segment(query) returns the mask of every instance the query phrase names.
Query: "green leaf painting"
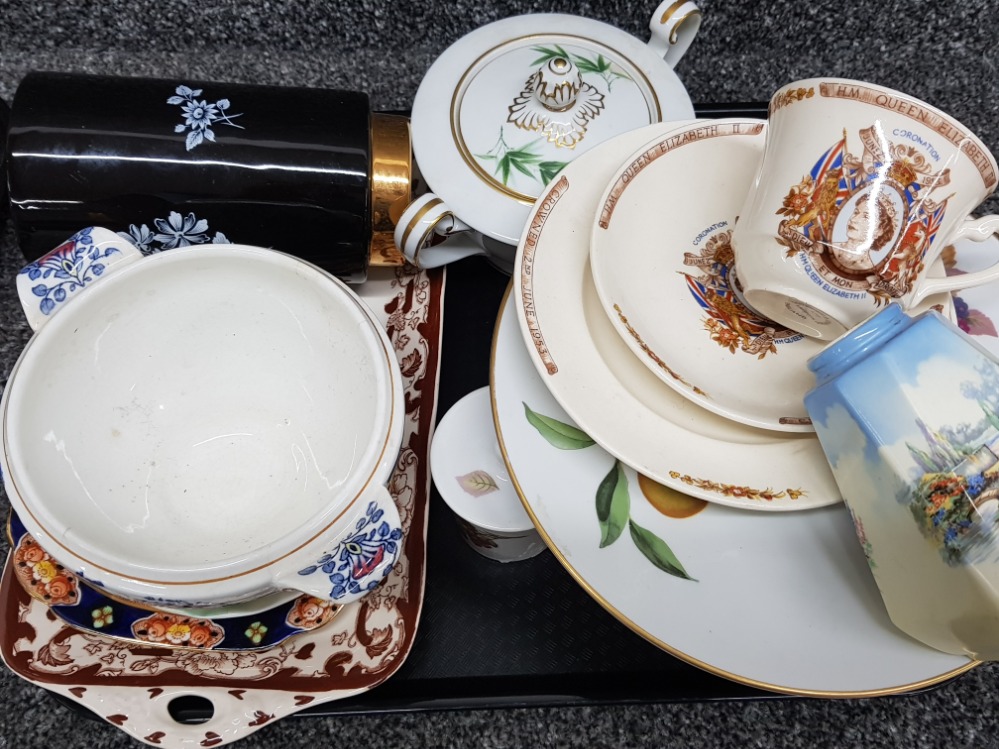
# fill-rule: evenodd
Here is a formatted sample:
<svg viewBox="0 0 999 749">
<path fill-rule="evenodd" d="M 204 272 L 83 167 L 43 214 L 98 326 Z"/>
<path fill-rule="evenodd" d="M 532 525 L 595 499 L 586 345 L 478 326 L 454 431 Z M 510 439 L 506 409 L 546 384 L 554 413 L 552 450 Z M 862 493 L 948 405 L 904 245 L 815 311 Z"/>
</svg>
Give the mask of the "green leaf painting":
<svg viewBox="0 0 999 749">
<path fill-rule="evenodd" d="M 600 548 L 613 544 L 621 534 L 628 521 L 630 513 L 630 498 L 628 490 L 628 480 L 623 468 L 619 461 L 615 461 L 614 465 L 598 487 L 596 498 L 597 515 L 601 530 Z"/>
<path fill-rule="evenodd" d="M 513 147 L 506 142 L 502 127 L 497 142 L 487 153 L 474 154 L 478 159 L 494 163 L 494 175 L 498 177 L 504 185 L 508 185 L 512 175 L 517 172 L 546 186 L 558 172 L 566 166 L 567 162 L 551 160 L 542 161 L 543 156 L 537 152 L 538 143 L 535 139 L 519 147 Z"/>
<path fill-rule="evenodd" d="M 567 59 L 573 63 L 584 77 L 588 74 L 596 75 L 602 78 L 610 91 L 614 82 L 621 79 L 632 80 L 628 74 L 616 68 L 613 63 L 600 54 L 595 57 L 571 54 L 559 45 L 548 47 L 540 46 L 531 48 L 540 55 L 530 64 L 533 68 L 557 58 Z"/>
<path fill-rule="evenodd" d="M 531 67 L 537 67 L 554 59 L 559 58 L 570 60 L 574 58 L 560 45 L 549 47 L 538 46 L 531 48 L 541 55 L 531 63 Z"/>
<path fill-rule="evenodd" d="M 536 413 L 525 403 L 523 403 L 527 420 L 552 446 L 565 450 L 574 450 L 586 448 L 596 443 L 585 433 L 573 426 L 547 416 Z"/>
<path fill-rule="evenodd" d="M 600 548 L 611 546 L 623 533 L 624 527 L 628 527 L 632 541 L 645 558 L 662 571 L 679 578 L 696 582 L 687 572 L 667 543 L 652 532 L 638 525 L 630 516 L 631 507 L 628 476 L 622 463 L 615 459 L 611 468 L 601 481 L 597 489 L 595 499 L 596 512 L 601 534 Z M 527 421 L 554 447 L 565 450 L 575 450 L 588 447 L 596 443 L 586 433 L 571 425 L 533 411 L 526 403 L 522 401 Z"/>
<path fill-rule="evenodd" d="M 566 166 L 566 162 L 552 160 L 540 162 L 537 166 L 541 180 L 545 185 L 549 184 L 560 171 Z"/>
<path fill-rule="evenodd" d="M 638 525 L 634 520 L 629 520 L 629 529 L 632 540 L 645 557 L 657 567 L 667 573 L 687 580 L 694 580 L 688 574 L 668 545 L 661 539 L 650 531 Z"/>
</svg>

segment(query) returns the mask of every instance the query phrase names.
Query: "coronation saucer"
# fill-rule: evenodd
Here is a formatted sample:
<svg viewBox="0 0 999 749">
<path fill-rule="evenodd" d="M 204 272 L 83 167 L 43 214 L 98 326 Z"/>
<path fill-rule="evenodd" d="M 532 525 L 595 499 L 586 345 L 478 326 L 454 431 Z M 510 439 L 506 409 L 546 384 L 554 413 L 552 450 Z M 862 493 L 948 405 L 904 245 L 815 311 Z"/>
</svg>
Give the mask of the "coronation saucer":
<svg viewBox="0 0 999 749">
<path fill-rule="evenodd" d="M 332 620 L 342 606 L 306 595 L 269 596 L 264 600 L 238 604 L 213 611 L 188 611 L 147 607 L 110 596 L 65 568 L 49 555 L 27 531 L 16 514 L 11 510 L 8 527 L 13 567 L 16 579 L 29 595 L 47 605 L 52 613 L 80 630 L 144 644 L 186 649 L 209 650 L 213 649 L 239 651 L 267 648 L 301 632 L 314 630 Z"/>
<path fill-rule="evenodd" d="M 740 210 L 753 182 L 766 143 L 765 123 L 759 120 L 723 119 L 692 124 L 647 142 L 622 162 L 603 194 L 593 226 L 589 256 L 596 291 L 613 326 L 640 362 L 672 389 L 706 409 L 749 426 L 789 432 L 814 431 L 802 400 L 815 381 L 806 364 L 826 344 L 788 329 L 760 315 L 745 304 L 735 273 L 731 237 Z M 946 295 L 928 301 L 914 312 L 933 305 L 950 306 Z"/>
<path fill-rule="evenodd" d="M 763 153 L 766 136 L 764 122 L 749 120 L 720 120 L 696 123 L 645 144 L 624 161 L 604 192 L 593 228 L 589 257 L 596 291 L 615 329 L 640 361 L 668 386 L 710 411 L 751 426 L 784 431 L 813 431 L 802 400 L 813 379 L 805 364 L 823 345 L 760 316 L 742 304 L 733 277 L 732 230 Z"/>
</svg>

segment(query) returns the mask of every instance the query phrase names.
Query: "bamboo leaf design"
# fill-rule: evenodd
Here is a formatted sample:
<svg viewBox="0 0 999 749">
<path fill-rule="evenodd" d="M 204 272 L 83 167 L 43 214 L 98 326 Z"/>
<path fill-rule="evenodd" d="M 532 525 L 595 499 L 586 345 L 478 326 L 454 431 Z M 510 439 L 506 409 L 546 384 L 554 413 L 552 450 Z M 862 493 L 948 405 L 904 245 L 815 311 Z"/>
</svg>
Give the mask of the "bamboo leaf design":
<svg viewBox="0 0 999 749">
<path fill-rule="evenodd" d="M 582 449 L 596 444 L 586 433 L 573 426 L 544 415 L 535 412 L 524 402 L 526 420 L 551 444 L 558 449 L 571 450 Z"/>
<path fill-rule="evenodd" d="M 499 160 L 497 167 L 497 173 L 501 176 L 503 184 L 508 184 L 511 167 L 511 162 L 508 153 Z"/>
<path fill-rule="evenodd" d="M 540 160 L 540 155 L 531 150 L 537 145 L 532 142 L 519 148 L 509 150 L 506 154 L 515 160 L 527 164 L 534 163 Z"/>
<path fill-rule="evenodd" d="M 550 160 L 542 161 L 543 155 L 535 151 L 539 146 L 538 142 L 531 141 L 519 147 L 512 148 L 505 142 L 502 127 L 497 142 L 488 152 L 475 154 L 476 158 L 495 163 L 494 173 L 505 185 L 509 184 L 510 177 L 515 171 L 546 186 L 567 162 Z"/>
<path fill-rule="evenodd" d="M 612 64 L 604 58 L 601 54 L 594 60 L 579 56 L 574 57 L 573 60 L 580 72 L 585 73 L 589 72 L 598 74 L 602 74 L 610 70 Z"/>
<path fill-rule="evenodd" d="M 512 163 L 513 167 L 523 174 L 530 178 L 535 178 L 535 176 L 529 168 L 521 161 L 514 160 L 510 163 Z"/>
<path fill-rule="evenodd" d="M 572 59 L 568 53 L 559 45 L 552 47 L 542 47 L 542 46 L 531 48 L 541 55 L 531 63 L 531 66 L 537 66 L 556 58 L 560 57 L 567 60 Z"/>
<path fill-rule="evenodd" d="M 622 466 L 619 461 L 615 460 L 614 464 L 609 472 L 601 482 L 596 492 L 596 509 L 601 531 L 600 549 L 613 543 L 618 539 L 629 519 L 630 511 L 630 498 L 627 477 Z"/>
<path fill-rule="evenodd" d="M 652 532 L 639 526 L 634 520 L 629 520 L 629 529 L 631 537 L 636 546 L 649 561 L 658 568 L 671 575 L 696 582 L 694 578 L 690 577 L 678 559 L 667 544 Z"/>
<path fill-rule="evenodd" d="M 541 179 L 545 185 L 549 184 L 554 177 L 567 165 L 567 162 L 555 161 L 543 161 L 538 164 L 538 168 Z"/>
<path fill-rule="evenodd" d="M 463 490 L 472 496 L 479 497 L 492 492 L 500 490 L 496 481 L 490 474 L 483 470 L 476 470 L 461 476 L 457 476 L 456 479 Z"/>
<path fill-rule="evenodd" d="M 618 70 L 614 70 L 612 62 L 604 58 L 602 54 L 593 59 L 575 55 L 572 60 L 582 74 L 592 73 L 601 77 L 607 83 L 608 91 L 612 89 L 613 82 L 618 79 L 631 79 L 629 75 Z"/>
</svg>

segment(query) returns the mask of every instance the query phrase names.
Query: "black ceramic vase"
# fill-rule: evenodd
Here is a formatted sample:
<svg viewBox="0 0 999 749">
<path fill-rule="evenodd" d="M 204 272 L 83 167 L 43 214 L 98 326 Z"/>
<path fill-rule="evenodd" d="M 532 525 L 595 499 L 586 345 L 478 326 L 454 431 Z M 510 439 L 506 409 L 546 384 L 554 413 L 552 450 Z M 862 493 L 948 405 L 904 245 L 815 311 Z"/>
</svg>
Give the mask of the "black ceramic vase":
<svg viewBox="0 0 999 749">
<path fill-rule="evenodd" d="M 9 115 L 9 108 L 6 102 L 0 98 L 0 137 L 6 138 Z M 0 179 L 0 205 L 4 206 L 4 210 L 0 215 L 0 229 L 7 218 L 7 184 L 6 179 Z M 0 178 L 5 173 L 5 163 L 6 155 L 5 151 L 0 151 Z"/>
<path fill-rule="evenodd" d="M 393 205 L 402 210 L 409 201 L 411 163 L 408 119 L 371 113 L 367 94 L 347 91 L 31 72 L 22 80 L 12 101 L 6 154 L 12 218 L 24 256 L 33 261 L 84 226 L 99 225 L 124 234 L 147 253 L 207 242 L 240 243 L 274 248 L 302 257 L 347 280 L 363 280 L 369 264 L 393 264 L 400 261 L 391 241 Z"/>
</svg>

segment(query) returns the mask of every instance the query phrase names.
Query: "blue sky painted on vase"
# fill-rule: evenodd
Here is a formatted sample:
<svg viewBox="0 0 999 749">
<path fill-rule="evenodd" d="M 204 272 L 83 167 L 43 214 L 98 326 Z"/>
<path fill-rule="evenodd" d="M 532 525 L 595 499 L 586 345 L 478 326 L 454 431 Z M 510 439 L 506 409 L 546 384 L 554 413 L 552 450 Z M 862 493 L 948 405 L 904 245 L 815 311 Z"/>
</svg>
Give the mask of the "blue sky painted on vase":
<svg viewBox="0 0 999 749">
<path fill-rule="evenodd" d="M 841 381 L 854 418 L 864 433 L 877 435 L 877 440 L 867 439 L 863 448 L 867 461 L 877 461 L 878 441 L 901 457 L 907 454 L 906 441 L 925 448 L 924 441 L 915 421 L 917 414 L 934 430 L 967 422 L 977 423 L 984 417 L 978 403 L 963 396 L 961 387 L 964 382 L 981 383 L 982 377 L 973 367 L 984 360 L 993 361 L 962 334 L 956 334 L 949 325 L 929 317 L 921 320 L 892 342 L 889 348 L 859 364 Z M 835 464 L 844 453 L 855 453 L 862 446 L 857 444 L 858 432 L 837 439 L 829 432 L 842 430 L 842 423 L 835 414 L 840 395 L 828 388 L 809 395 L 806 401 L 814 422 L 820 427 L 831 427 L 823 437 L 823 446 L 830 461 Z M 832 414 L 835 424 L 828 421 Z"/>
</svg>

